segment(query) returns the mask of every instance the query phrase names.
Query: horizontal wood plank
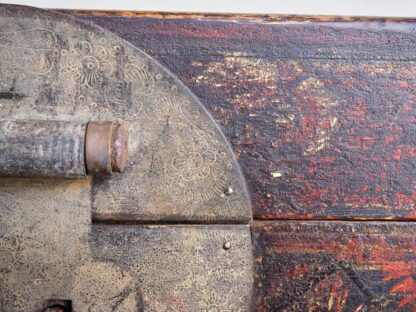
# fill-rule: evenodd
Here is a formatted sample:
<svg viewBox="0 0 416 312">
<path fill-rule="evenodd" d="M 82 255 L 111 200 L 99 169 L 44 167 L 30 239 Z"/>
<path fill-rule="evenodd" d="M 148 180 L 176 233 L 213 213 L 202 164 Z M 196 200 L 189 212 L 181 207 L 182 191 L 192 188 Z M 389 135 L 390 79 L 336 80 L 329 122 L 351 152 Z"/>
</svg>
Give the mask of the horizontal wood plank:
<svg viewBox="0 0 416 312">
<path fill-rule="evenodd" d="M 262 16 L 177 15 L 173 14 L 78 12 L 79 17 L 96 23 L 112 31 L 157 59 L 183 81 L 202 101 L 222 128 L 232 145 L 248 183 L 253 203 L 254 218 L 262 219 L 416 219 L 416 184 L 414 176 L 416 164 L 416 111 L 414 91 L 416 84 L 416 23 L 412 20 L 284 17 Z"/>
<path fill-rule="evenodd" d="M 254 310 L 260 311 L 416 311 L 416 252 L 414 248 L 416 241 L 415 231 L 416 227 L 415 223 L 397 222 L 331 222 L 263 221 L 252 224 L 252 234 L 254 246 L 255 282 Z"/>
</svg>

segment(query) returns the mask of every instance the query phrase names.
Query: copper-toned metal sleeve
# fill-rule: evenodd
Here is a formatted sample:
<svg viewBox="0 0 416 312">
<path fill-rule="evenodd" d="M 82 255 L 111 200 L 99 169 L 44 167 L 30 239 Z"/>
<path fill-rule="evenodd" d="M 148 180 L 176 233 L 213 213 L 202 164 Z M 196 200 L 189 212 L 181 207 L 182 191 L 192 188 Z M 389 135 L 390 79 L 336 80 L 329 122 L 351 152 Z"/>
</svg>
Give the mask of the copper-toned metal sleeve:
<svg viewBox="0 0 416 312">
<path fill-rule="evenodd" d="M 118 122 L 107 122 L 94 121 L 88 123 L 87 127 L 85 145 L 85 157 L 87 173 L 92 175 L 97 174 L 109 175 L 115 172 L 123 172 L 127 160 L 128 152 L 128 129 L 126 124 Z"/>
<path fill-rule="evenodd" d="M 119 172 L 119 173 L 123 172 L 127 161 L 128 153 L 128 127 L 126 123 L 114 123 L 112 130 L 111 157 L 111 167 L 113 172 Z"/>
</svg>

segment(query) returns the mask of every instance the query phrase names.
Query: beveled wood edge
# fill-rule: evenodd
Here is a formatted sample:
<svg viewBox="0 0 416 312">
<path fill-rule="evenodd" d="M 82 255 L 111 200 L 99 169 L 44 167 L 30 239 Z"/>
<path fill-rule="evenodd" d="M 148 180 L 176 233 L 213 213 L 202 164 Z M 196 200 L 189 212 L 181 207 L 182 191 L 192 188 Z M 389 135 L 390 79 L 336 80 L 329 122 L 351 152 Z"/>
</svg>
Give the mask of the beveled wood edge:
<svg viewBox="0 0 416 312">
<path fill-rule="evenodd" d="M 277 14 L 241 14 L 219 13 L 199 13 L 167 12 L 133 11 L 111 10 L 94 10 L 62 9 L 51 9 L 51 10 L 63 13 L 81 16 L 113 17 L 136 18 L 174 19 L 191 19 L 217 21 L 244 21 L 265 24 L 280 24 L 303 23 L 330 23 L 337 22 L 348 23 L 352 22 L 387 23 L 416 23 L 416 18 L 407 18 L 360 16 L 353 16 L 299 15 Z"/>
</svg>

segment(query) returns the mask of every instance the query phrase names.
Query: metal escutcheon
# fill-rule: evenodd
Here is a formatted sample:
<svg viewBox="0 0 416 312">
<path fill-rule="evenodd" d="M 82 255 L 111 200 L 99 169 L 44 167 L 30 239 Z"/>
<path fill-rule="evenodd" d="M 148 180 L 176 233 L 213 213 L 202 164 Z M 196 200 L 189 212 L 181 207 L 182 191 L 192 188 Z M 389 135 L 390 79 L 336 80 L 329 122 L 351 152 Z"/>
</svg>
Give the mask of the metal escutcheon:
<svg viewBox="0 0 416 312">
<path fill-rule="evenodd" d="M 72 311 L 249 311 L 253 279 L 251 239 L 248 223 L 251 219 L 251 207 L 244 180 L 232 151 L 222 132 L 200 103 L 180 81 L 149 56 L 105 30 L 93 25 L 82 23 L 67 15 L 27 7 L 0 5 L 0 182 L 0 310 L 9 312 L 32 311 Z"/>
</svg>

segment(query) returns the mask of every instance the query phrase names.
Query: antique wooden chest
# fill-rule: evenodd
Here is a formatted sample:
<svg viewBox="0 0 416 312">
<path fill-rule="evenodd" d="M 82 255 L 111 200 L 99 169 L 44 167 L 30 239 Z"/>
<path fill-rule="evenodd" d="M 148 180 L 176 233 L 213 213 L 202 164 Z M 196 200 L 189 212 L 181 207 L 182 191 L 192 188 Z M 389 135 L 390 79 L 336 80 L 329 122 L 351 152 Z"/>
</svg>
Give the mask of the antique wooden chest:
<svg viewBox="0 0 416 312">
<path fill-rule="evenodd" d="M 24 311 L 31 295 L 45 299 L 42 308 L 58 307 L 65 311 L 287 311 L 416 311 L 416 103 L 416 21 L 410 19 L 150 13 L 131 12 L 63 11 L 57 14 L 5 6 L 0 19 L 1 59 L 0 123 L 5 133 L 11 119 L 81 121 L 123 119 L 130 122 L 129 150 L 138 150 L 138 155 L 130 153 L 125 172 L 110 179 L 99 177 L 80 179 L 4 177 L 0 179 L 0 226 L 1 249 L 0 280 L 10 291 L 0 290 L 5 311 Z M 45 274 L 28 283 L 31 290 L 15 296 L 16 279 L 30 274 L 27 267 L 12 275 L 11 269 L 22 264 L 43 264 L 28 260 L 48 237 L 58 245 L 63 241 L 72 240 L 68 248 L 48 250 L 59 257 L 42 268 L 45 272 L 60 264 L 61 258 L 72 258 L 61 271 L 76 272 L 68 290 L 62 285 L 50 284 L 50 299 L 33 289 L 55 278 Z M 37 75 L 37 87 L 24 92 L 25 75 L 7 74 L 10 66 L 26 72 L 35 70 L 31 63 L 12 63 L 14 58 L 26 60 L 36 58 L 36 69 L 50 71 Z M 46 216 L 38 220 L 44 233 L 36 239 L 36 222 L 32 222 L 30 231 L 13 233 L 44 212 Z M 51 39 L 59 47 L 55 61 L 45 50 Z M 136 104 L 140 109 L 127 110 L 124 87 L 128 89 L 132 107 Z M 24 21 L 12 26 L 5 16 L 14 15 Z M 86 254 L 93 258 L 78 268 L 76 262 Z M 74 77 L 73 83 L 62 78 L 64 69 Z M 0 149 L 8 150 L 10 142 L 0 138 Z M 59 14 L 67 14 L 89 23 L 81 24 Z M 71 89 L 54 85 L 54 80 L 75 86 Z M 78 68 L 66 60 L 68 53 L 79 63 Z M 61 107 L 57 99 L 75 98 Z M 89 107 L 80 109 L 92 98 L 98 99 Z M 184 86 L 164 72 L 166 67 Z M 127 42 L 109 36 L 108 30 Z M 68 32 L 62 25 L 62 19 L 68 24 Z M 90 21 L 106 30 L 90 26 Z M 69 207 L 63 215 L 59 207 Z M 56 31 L 48 37 L 43 32 Z"/>
</svg>

